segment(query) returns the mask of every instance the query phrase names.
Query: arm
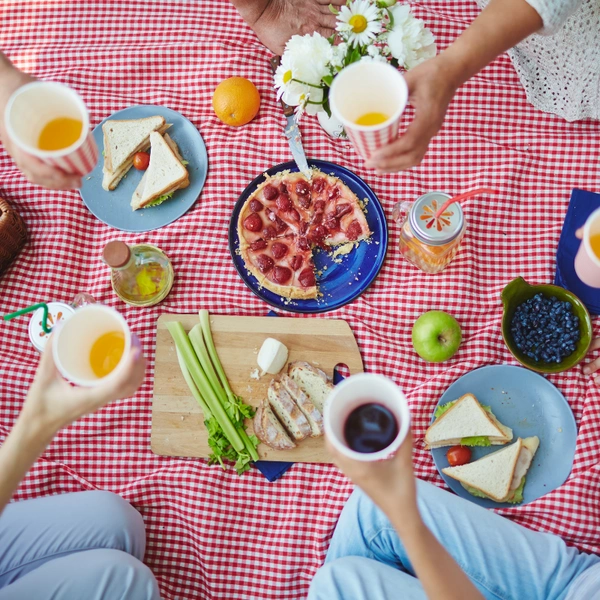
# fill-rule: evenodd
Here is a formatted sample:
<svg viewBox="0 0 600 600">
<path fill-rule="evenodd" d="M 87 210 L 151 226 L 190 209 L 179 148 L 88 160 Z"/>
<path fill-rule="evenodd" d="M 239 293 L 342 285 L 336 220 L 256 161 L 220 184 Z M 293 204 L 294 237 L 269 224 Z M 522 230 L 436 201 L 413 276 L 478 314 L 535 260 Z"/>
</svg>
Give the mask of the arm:
<svg viewBox="0 0 600 600">
<path fill-rule="evenodd" d="M 412 466 L 412 436 L 409 434 L 396 455 L 388 460 L 376 462 L 358 462 L 340 455 L 328 444 L 328 448 L 333 457 L 335 464 L 357 485 L 361 488 L 386 515 L 394 527 L 402 542 L 417 576 L 430 600 L 483 600 L 479 592 L 454 560 L 423 523 L 418 509 L 415 479 Z"/>
<path fill-rule="evenodd" d="M 4 126 L 4 112 L 8 101 L 13 92 L 22 86 L 35 80 L 34 78 L 22 72 L 12 65 L 6 56 L 0 52 L 0 142 L 19 168 L 30 181 L 48 188 L 65 190 L 79 188 L 81 184 L 81 179 L 78 175 L 67 174 L 57 168 L 49 166 L 37 158 L 20 150 L 10 139 Z"/>
<path fill-rule="evenodd" d="M 415 117 L 404 134 L 391 144 L 383 148 L 366 163 L 367 167 L 375 168 L 380 172 L 394 172 L 418 165 L 424 157 L 430 141 L 441 128 L 448 105 L 459 87 L 498 56 L 541 28 L 543 24 L 541 17 L 525 0 L 492 0 L 489 4 L 465 31 L 442 53 L 405 73 L 409 91 L 409 101 L 415 110 Z"/>
<path fill-rule="evenodd" d="M 92 388 L 73 387 L 59 376 L 53 361 L 52 354 L 52 338 L 50 338 L 20 414 L 13 428 L 0 448 L 0 514 L 8 503 L 19 483 L 36 460 L 44 451 L 59 430 L 84 415 L 93 412 L 113 400 L 133 395 L 143 380 L 145 368 L 145 361 L 141 355 L 139 347 L 134 347 L 118 377 L 108 383 Z"/>
<path fill-rule="evenodd" d="M 345 4 L 345 0 L 231 0 L 232 4 L 236 7 L 240 14 L 255 32 L 262 43 L 273 52 L 277 54 L 282 54 L 286 43 L 292 35 L 298 34 L 302 35 L 316 31 L 328 38 L 334 33 L 336 20 L 328 5 L 341 6 Z"/>
</svg>

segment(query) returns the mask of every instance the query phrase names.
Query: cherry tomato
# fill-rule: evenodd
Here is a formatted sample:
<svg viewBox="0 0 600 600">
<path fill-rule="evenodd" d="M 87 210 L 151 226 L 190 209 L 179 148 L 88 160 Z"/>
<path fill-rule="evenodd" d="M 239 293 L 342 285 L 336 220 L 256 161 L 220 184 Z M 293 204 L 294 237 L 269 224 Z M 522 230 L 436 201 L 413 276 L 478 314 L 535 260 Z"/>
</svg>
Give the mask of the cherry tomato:
<svg viewBox="0 0 600 600">
<path fill-rule="evenodd" d="M 146 152 L 139 152 L 134 155 L 133 162 L 134 167 L 139 170 L 146 170 L 149 164 L 150 158 L 149 154 Z"/>
<path fill-rule="evenodd" d="M 448 462 L 450 466 L 457 466 L 465 464 L 471 461 L 471 451 L 468 447 L 457 445 L 450 448 L 449 449 L 446 454 Z"/>
</svg>

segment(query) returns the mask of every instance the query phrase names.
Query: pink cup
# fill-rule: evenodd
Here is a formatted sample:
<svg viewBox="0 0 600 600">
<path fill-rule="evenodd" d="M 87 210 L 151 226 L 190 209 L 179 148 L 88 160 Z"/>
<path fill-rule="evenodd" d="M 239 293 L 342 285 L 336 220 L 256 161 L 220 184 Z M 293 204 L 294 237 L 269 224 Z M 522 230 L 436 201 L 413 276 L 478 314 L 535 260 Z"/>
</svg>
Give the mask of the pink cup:
<svg viewBox="0 0 600 600">
<path fill-rule="evenodd" d="M 583 237 L 577 254 L 574 263 L 575 270 L 577 275 L 582 282 L 591 287 L 600 288 L 600 258 L 594 252 L 591 246 L 590 239 L 591 236 L 600 235 L 600 208 L 592 213 L 588 218 L 583 228 Z"/>
<path fill-rule="evenodd" d="M 99 154 L 97 146 L 91 133 L 87 108 L 80 96 L 72 89 L 58 82 L 31 82 L 19 88 L 9 98 L 5 111 L 5 121 L 8 134 L 13 142 L 22 150 L 40 159 L 51 166 L 59 168 L 67 173 L 85 175 L 95 168 Z M 42 150 L 38 148 L 38 142 L 41 131 L 50 120 L 62 117 L 68 117 L 81 120 L 83 124 L 81 135 L 77 141 L 69 147 L 58 150 Z"/>
<path fill-rule="evenodd" d="M 404 111 L 408 100 L 408 89 L 404 78 L 397 69 L 387 63 L 363 60 L 345 67 L 334 79 L 328 96 L 332 113 L 342 123 L 349 138 L 362 158 L 366 160 L 377 150 L 391 142 L 397 138 L 400 118 Z M 385 122 L 375 125 L 356 125 L 357 119 L 367 113 L 381 113 L 389 116 Z"/>
</svg>

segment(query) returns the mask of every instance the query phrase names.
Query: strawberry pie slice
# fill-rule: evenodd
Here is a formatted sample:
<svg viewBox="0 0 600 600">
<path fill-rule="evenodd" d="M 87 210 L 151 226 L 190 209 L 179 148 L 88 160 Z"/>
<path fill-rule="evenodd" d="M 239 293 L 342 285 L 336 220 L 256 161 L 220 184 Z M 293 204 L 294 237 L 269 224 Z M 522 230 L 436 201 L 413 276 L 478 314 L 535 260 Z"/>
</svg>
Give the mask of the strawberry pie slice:
<svg viewBox="0 0 600 600">
<path fill-rule="evenodd" d="M 238 221 L 238 234 L 240 242 L 240 252 L 247 268 L 257 279 L 262 286 L 281 296 L 292 299 L 310 299 L 318 296 L 312 252 L 316 245 L 328 250 L 339 245 L 366 240 L 371 234 L 363 209 L 356 195 L 338 178 L 313 169 L 313 177 L 310 182 L 301 173 L 283 172 L 267 178 L 246 201 L 241 209 Z"/>
</svg>

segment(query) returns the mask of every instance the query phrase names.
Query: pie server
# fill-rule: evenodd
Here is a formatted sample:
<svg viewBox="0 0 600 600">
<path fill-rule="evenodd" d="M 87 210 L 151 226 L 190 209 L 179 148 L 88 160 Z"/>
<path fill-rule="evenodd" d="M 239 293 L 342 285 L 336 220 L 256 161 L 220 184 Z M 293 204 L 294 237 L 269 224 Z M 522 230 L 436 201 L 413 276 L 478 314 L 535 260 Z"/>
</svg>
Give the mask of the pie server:
<svg viewBox="0 0 600 600">
<path fill-rule="evenodd" d="M 294 107 L 288 105 L 280 99 L 284 115 L 287 121 L 284 131 L 285 136 L 288 140 L 292 155 L 300 171 L 310 180 L 312 176 L 312 170 L 308 165 L 306 156 L 302 144 L 300 131 L 294 117 Z M 274 56 L 270 61 L 271 67 L 274 74 L 280 63 L 280 56 Z"/>
</svg>

